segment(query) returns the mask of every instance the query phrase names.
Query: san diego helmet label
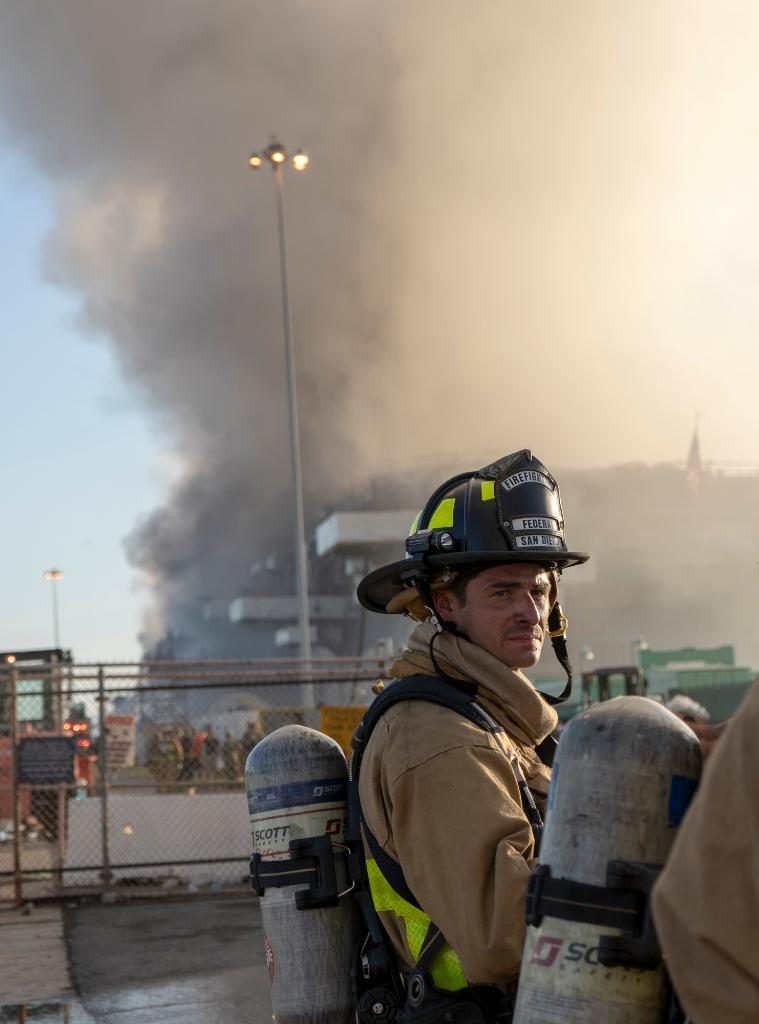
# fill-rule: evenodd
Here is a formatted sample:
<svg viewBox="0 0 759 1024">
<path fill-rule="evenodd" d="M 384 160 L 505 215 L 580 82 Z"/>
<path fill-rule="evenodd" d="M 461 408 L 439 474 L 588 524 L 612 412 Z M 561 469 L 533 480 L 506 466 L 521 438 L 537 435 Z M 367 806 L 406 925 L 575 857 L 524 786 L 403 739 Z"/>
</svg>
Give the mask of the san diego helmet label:
<svg viewBox="0 0 759 1024">
<path fill-rule="evenodd" d="M 515 536 L 516 546 L 522 548 L 528 547 L 535 548 L 543 547 L 554 548 L 559 548 L 562 546 L 560 537 L 549 534 L 519 534 Z"/>
</svg>

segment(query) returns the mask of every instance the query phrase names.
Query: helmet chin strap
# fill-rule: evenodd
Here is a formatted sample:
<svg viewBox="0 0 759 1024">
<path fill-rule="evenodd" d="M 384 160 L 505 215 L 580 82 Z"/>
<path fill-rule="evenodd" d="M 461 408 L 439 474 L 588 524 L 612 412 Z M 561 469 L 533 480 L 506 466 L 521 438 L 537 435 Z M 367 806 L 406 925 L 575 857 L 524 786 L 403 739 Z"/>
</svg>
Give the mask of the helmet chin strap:
<svg viewBox="0 0 759 1024">
<path fill-rule="evenodd" d="M 414 582 L 417 590 L 422 598 L 424 605 L 428 612 L 432 623 L 435 627 L 438 633 L 445 631 L 455 632 L 455 628 L 453 624 L 441 619 L 436 610 L 433 597 L 430 577 L 420 572 L 416 577 Z"/>
<path fill-rule="evenodd" d="M 557 600 L 549 615 L 547 625 L 547 634 L 550 638 L 555 655 L 567 675 L 566 685 L 557 697 L 538 690 L 539 695 L 550 705 L 554 706 L 566 701 L 571 696 L 573 676 L 566 639 L 568 622 Z M 416 587 L 430 616 L 430 620 L 437 630 L 436 636 L 445 631 L 464 636 L 460 634 L 455 625 L 441 618 L 436 611 L 429 576 L 421 573 L 415 579 Z M 432 651 L 433 664 L 440 674 Z"/>
<path fill-rule="evenodd" d="M 545 701 L 552 706 L 562 703 L 567 700 L 571 693 L 573 677 L 566 641 L 568 621 L 562 611 L 558 600 L 550 612 L 547 624 L 548 628 L 547 633 L 550 638 L 555 655 L 565 671 L 567 678 L 567 682 L 563 690 L 557 697 L 538 691 Z"/>
</svg>

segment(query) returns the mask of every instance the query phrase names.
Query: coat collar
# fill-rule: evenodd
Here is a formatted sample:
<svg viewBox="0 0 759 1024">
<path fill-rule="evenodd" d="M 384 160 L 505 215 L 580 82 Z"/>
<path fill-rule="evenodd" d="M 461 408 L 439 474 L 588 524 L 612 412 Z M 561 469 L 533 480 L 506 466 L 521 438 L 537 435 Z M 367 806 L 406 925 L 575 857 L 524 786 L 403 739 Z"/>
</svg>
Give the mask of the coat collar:
<svg viewBox="0 0 759 1024">
<path fill-rule="evenodd" d="M 522 672 L 508 667 L 486 651 L 465 638 L 450 632 L 438 633 L 432 623 L 423 623 L 416 627 L 408 639 L 406 648 L 390 670 L 394 678 L 437 673 L 436 665 L 452 678 L 476 683 L 478 687 L 478 699 L 509 733 L 531 745 L 537 745 L 555 729 L 558 719 L 556 711 L 543 700 L 530 681 Z M 434 641 L 434 663 L 431 656 L 430 645 Z"/>
</svg>

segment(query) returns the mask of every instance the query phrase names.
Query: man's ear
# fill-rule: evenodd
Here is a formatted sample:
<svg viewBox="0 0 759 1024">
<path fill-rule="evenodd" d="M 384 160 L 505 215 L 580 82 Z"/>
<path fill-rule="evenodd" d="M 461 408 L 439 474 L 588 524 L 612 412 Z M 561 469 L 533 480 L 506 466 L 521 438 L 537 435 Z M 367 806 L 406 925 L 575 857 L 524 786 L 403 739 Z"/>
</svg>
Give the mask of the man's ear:
<svg viewBox="0 0 759 1024">
<path fill-rule="evenodd" d="M 436 613 L 447 621 L 453 621 L 457 607 L 455 600 L 451 592 L 447 588 L 432 592 L 432 598 Z"/>
</svg>

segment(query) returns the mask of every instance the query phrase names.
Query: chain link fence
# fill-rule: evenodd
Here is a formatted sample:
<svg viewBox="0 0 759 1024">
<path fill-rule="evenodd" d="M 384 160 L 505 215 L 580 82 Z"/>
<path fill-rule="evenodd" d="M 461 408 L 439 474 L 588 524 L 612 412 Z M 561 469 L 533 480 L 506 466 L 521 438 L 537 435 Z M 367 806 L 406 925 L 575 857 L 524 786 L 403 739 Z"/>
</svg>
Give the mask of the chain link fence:
<svg viewBox="0 0 759 1024">
<path fill-rule="evenodd" d="M 243 771 L 248 753 L 267 734 L 287 723 L 302 723 L 333 735 L 347 751 L 352 730 L 371 698 L 371 686 L 387 665 L 378 659 L 312 659 L 308 673 L 300 662 L 254 661 L 154 662 L 134 664 L 0 665 L 0 902 L 14 902 L 113 892 L 143 896 L 161 891 L 210 892 L 248 884 L 247 863 L 251 847 Z"/>
</svg>

